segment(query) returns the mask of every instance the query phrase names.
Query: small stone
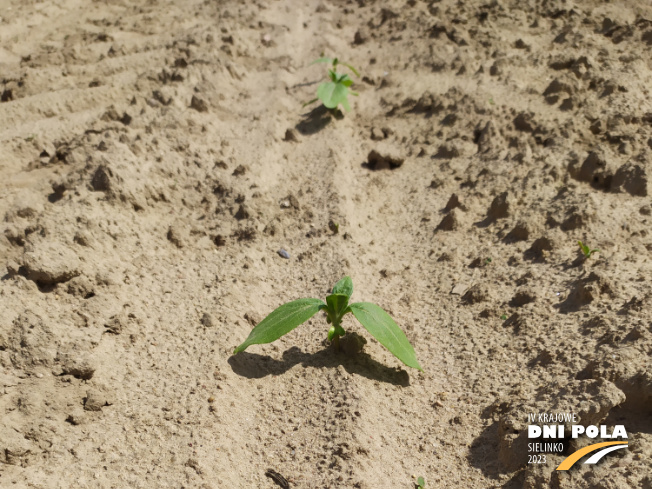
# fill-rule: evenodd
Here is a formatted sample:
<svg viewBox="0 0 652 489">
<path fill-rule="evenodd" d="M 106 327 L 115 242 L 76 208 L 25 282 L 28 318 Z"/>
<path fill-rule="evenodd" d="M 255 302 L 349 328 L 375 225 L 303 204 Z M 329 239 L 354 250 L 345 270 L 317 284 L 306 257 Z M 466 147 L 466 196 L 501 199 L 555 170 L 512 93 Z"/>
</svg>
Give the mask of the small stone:
<svg viewBox="0 0 652 489">
<path fill-rule="evenodd" d="M 290 254 L 284 249 L 282 248 L 277 251 L 278 255 L 285 259 L 290 259 Z"/>
<path fill-rule="evenodd" d="M 523 221 L 519 221 L 511 231 L 510 231 L 505 238 L 505 242 L 513 242 L 524 241 L 528 239 L 530 234 L 529 227 L 527 223 Z"/>
<path fill-rule="evenodd" d="M 553 248 L 552 243 L 547 237 L 542 237 L 535 240 L 532 245 L 531 250 L 536 253 L 540 253 L 543 251 L 552 251 Z"/>
<path fill-rule="evenodd" d="M 75 426 L 84 424 L 87 420 L 86 416 L 83 411 L 84 410 L 79 409 L 75 409 L 73 412 L 69 413 L 65 421 Z"/>
<path fill-rule="evenodd" d="M 373 127 L 371 131 L 371 139 L 375 141 L 377 141 L 385 139 L 386 137 L 384 133 L 381 129 L 377 127 Z"/>
<path fill-rule="evenodd" d="M 432 157 L 439 159 L 451 159 L 460 156 L 460 151 L 457 146 L 451 143 L 447 143 L 439 146 L 437 153 Z"/>
<path fill-rule="evenodd" d="M 246 167 L 243 165 L 238 165 L 234 170 L 232 173 L 233 176 L 239 176 L 244 175 L 247 171 L 247 167 Z"/>
<path fill-rule="evenodd" d="M 299 142 L 299 140 L 295 130 L 291 129 L 287 129 L 285 134 L 283 140 L 287 142 Z"/>
<path fill-rule="evenodd" d="M 428 188 L 435 189 L 436 189 L 443 185 L 443 181 L 437 178 L 433 179 L 432 179 L 430 184 Z"/>
<path fill-rule="evenodd" d="M 71 375 L 82 380 L 90 380 L 93 376 L 96 369 L 95 365 L 87 358 L 80 358 L 71 355 L 64 359 L 61 366 L 63 375 Z"/>
<path fill-rule="evenodd" d="M 381 153 L 376 150 L 371 150 L 367 158 L 369 167 L 373 170 L 394 169 L 398 168 L 404 163 L 404 158 L 400 156 L 395 152 L 390 150 L 386 150 Z"/>
<path fill-rule="evenodd" d="M 119 120 L 122 124 L 127 125 L 131 124 L 132 118 L 127 112 L 124 112 L 122 117 Z"/>
<path fill-rule="evenodd" d="M 574 93 L 572 88 L 568 83 L 563 82 L 556 78 L 551 82 L 543 93 L 543 96 L 546 97 L 557 94 L 561 92 L 565 92 L 569 94 Z"/>
<path fill-rule="evenodd" d="M 284 209 L 290 207 L 294 209 L 299 210 L 300 208 L 300 204 L 298 198 L 293 194 L 289 194 L 283 201 L 281 205 Z"/>
<path fill-rule="evenodd" d="M 513 297 L 510 302 L 510 306 L 515 307 L 521 307 L 536 300 L 535 296 L 528 291 L 523 290 L 521 291 L 517 291 Z"/>
<path fill-rule="evenodd" d="M 178 248 L 183 248 L 189 239 L 189 232 L 186 226 L 179 222 L 175 222 L 169 227 L 167 235 L 167 239 L 172 243 Z"/>
<path fill-rule="evenodd" d="M 195 110 L 199 112 L 207 112 L 208 110 L 208 106 L 206 102 L 202 99 L 194 95 L 193 95 L 191 100 L 190 107 Z"/>
<path fill-rule="evenodd" d="M 250 217 L 250 214 L 248 209 L 244 204 L 240 204 L 238 210 L 234 216 L 237 220 L 241 220 L 246 219 Z"/>
<path fill-rule="evenodd" d="M 588 182 L 595 188 L 605 190 L 609 189 L 613 175 L 613 168 L 608 160 L 604 151 L 599 147 L 591 151 L 583 162 L 578 171 L 569 166 L 569 171 L 573 177 L 580 181 Z"/>
<path fill-rule="evenodd" d="M 578 229 L 584 226 L 585 222 L 585 219 L 582 214 L 575 212 L 568 217 L 561 223 L 560 228 L 565 231 L 569 231 Z"/>
<path fill-rule="evenodd" d="M 613 299 L 614 295 L 612 284 L 606 279 L 593 272 L 587 277 L 579 279 L 574 283 L 570 293 L 564 302 L 560 306 L 562 311 L 576 311 L 592 302 L 597 300 L 605 296 Z"/>
<path fill-rule="evenodd" d="M 435 230 L 448 231 L 452 231 L 457 229 L 459 224 L 456 216 L 456 212 L 454 210 L 445 215 Z"/>
<path fill-rule="evenodd" d="M 98 389 L 88 389 L 86 397 L 84 400 L 84 410 L 97 412 L 102 410 L 102 408 L 110 404 L 108 401 L 106 393 Z"/>
<path fill-rule="evenodd" d="M 58 283 L 67 281 L 80 274 L 81 262 L 75 253 L 65 246 L 52 243 L 48 243 L 40 246 L 33 251 L 25 253 L 23 260 L 23 267 L 26 277 L 40 285 L 52 285 Z"/>
<path fill-rule="evenodd" d="M 369 37 L 369 30 L 363 27 L 359 29 L 358 29 L 354 35 L 354 44 L 359 45 L 363 44 L 367 41 Z"/>
<path fill-rule="evenodd" d="M 26 239 L 25 231 L 19 227 L 12 225 L 7 225 L 6 230 L 5 228 L 4 234 L 8 241 L 12 244 L 18 246 L 25 246 L 25 237 Z"/>
<path fill-rule="evenodd" d="M 523 132 L 533 132 L 534 130 L 533 124 L 531 115 L 526 113 L 521 113 L 514 119 L 513 123 L 515 128 L 516 129 Z"/>
<path fill-rule="evenodd" d="M 73 239 L 75 243 L 85 247 L 89 247 L 91 245 L 92 239 L 92 238 L 89 232 L 83 230 L 79 230 L 75 235 Z"/>
<path fill-rule="evenodd" d="M 469 284 L 463 283 L 459 283 L 455 285 L 451 291 L 452 296 L 453 295 L 458 295 L 463 296 L 465 293 L 469 288 Z"/>
<path fill-rule="evenodd" d="M 490 75 L 493 76 L 498 76 L 503 74 L 504 73 L 504 69 L 507 63 L 505 59 L 499 59 L 494 62 L 490 68 Z"/>
<path fill-rule="evenodd" d="M 480 132 L 477 140 L 478 152 L 480 153 L 484 153 L 497 150 L 502 147 L 504 143 L 496 126 L 493 121 L 488 121 Z"/>
<path fill-rule="evenodd" d="M 91 184 L 93 190 L 98 191 L 102 191 L 106 192 L 110 191 L 112 187 L 112 183 L 113 173 L 107 166 L 101 165 L 96 170 L 92 177 Z"/>
<path fill-rule="evenodd" d="M 618 169 L 613 177 L 610 188 L 614 192 L 620 192 L 625 191 L 631 195 L 636 196 L 645 197 L 648 195 L 647 186 L 648 181 L 645 169 L 641 166 L 630 162 L 623 165 Z"/>
<path fill-rule="evenodd" d="M 269 47 L 275 44 L 270 34 L 268 33 L 266 33 L 261 36 L 261 41 L 264 46 Z"/>
<path fill-rule="evenodd" d="M 492 220 L 496 220 L 500 218 L 504 218 L 509 216 L 509 210 L 508 193 L 504 192 L 494 198 L 487 213 L 487 217 Z"/>
<path fill-rule="evenodd" d="M 13 260 L 9 260 L 6 264 L 7 273 L 10 275 L 15 275 L 19 274 L 20 270 L 20 266 L 19 263 Z"/>
<path fill-rule="evenodd" d="M 167 106 L 171 104 L 173 99 L 174 98 L 170 95 L 166 94 L 164 90 L 160 89 L 161 90 L 154 90 L 152 93 L 153 98 L 163 105 Z"/>
<path fill-rule="evenodd" d="M 101 116 L 101 120 L 109 122 L 110 121 L 115 121 L 119 120 L 120 116 L 118 112 L 114 106 L 113 105 L 108 108 L 108 110 Z"/>
<path fill-rule="evenodd" d="M 204 312 L 200 320 L 201 324 L 205 327 L 213 327 L 214 323 L 213 319 L 212 314 Z"/>
</svg>

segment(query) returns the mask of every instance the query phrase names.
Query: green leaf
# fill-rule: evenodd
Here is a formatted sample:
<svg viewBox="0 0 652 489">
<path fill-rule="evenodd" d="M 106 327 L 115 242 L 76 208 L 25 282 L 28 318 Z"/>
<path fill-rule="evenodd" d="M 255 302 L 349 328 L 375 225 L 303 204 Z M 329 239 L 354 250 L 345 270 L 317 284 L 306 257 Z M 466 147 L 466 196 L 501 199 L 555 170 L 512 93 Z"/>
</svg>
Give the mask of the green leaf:
<svg viewBox="0 0 652 489">
<path fill-rule="evenodd" d="M 350 106 L 348 102 L 348 99 L 346 95 L 344 95 L 341 100 L 340 102 L 341 104 L 344 108 L 346 112 L 350 111 Z M 342 88 L 347 91 L 349 90 L 345 87 Z"/>
<path fill-rule="evenodd" d="M 326 297 L 327 309 L 331 315 L 331 319 L 338 318 L 342 316 L 344 311 L 348 305 L 349 296 L 345 294 L 332 294 Z"/>
<path fill-rule="evenodd" d="M 352 295 L 353 289 L 352 279 L 348 276 L 345 276 L 337 282 L 334 286 L 332 290 L 332 294 L 341 294 L 345 295 L 349 297 Z"/>
<path fill-rule="evenodd" d="M 353 83 L 352 79 L 350 78 L 348 74 L 340 74 L 342 75 L 338 75 L 336 80 L 335 81 L 339 83 L 343 83 L 347 81 L 350 81 L 349 85 L 345 85 L 348 86 Z"/>
<path fill-rule="evenodd" d="M 282 305 L 272 312 L 251 331 L 247 339 L 239 346 L 234 351 L 234 355 L 244 350 L 249 346 L 253 344 L 261 344 L 270 343 L 281 337 L 309 319 L 326 306 L 324 302 L 319 299 L 308 298 L 293 301 Z"/>
<path fill-rule="evenodd" d="M 413 348 L 404 333 L 389 315 L 380 307 L 372 303 L 363 302 L 349 305 L 349 308 L 359 322 L 384 346 L 395 356 L 406 365 L 419 370 L 423 370 L 419 364 Z"/>
<path fill-rule="evenodd" d="M 346 108 L 348 107 L 347 97 L 348 89 L 347 87 L 339 83 L 329 82 L 324 82 L 318 87 L 317 94 L 318 98 L 322 101 L 323 105 L 330 109 L 337 108 L 340 103 Z"/>
<path fill-rule="evenodd" d="M 304 107 L 305 107 L 319 100 L 319 98 L 315 98 L 311 100 L 307 102 L 306 102 L 301 106 Z"/>
<path fill-rule="evenodd" d="M 340 63 L 348 68 L 358 77 L 360 76 L 359 72 L 352 66 L 349 64 L 340 62 Z"/>
<path fill-rule="evenodd" d="M 417 485 L 418 483 L 419 487 L 425 489 L 425 481 L 423 477 L 419 477 L 417 480 Z"/>
</svg>

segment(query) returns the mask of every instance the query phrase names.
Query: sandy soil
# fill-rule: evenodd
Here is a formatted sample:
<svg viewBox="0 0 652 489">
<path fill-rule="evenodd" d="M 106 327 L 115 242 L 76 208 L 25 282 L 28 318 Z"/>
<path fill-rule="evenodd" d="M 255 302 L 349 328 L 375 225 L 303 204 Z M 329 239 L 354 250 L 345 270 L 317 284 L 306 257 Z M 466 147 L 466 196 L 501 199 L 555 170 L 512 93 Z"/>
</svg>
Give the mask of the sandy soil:
<svg viewBox="0 0 652 489">
<path fill-rule="evenodd" d="M 416 475 L 425 477 L 428 487 L 652 488 L 652 251 L 650 190 L 652 142 L 652 8 L 648 2 L 497 0 L 484 2 L 339 0 L 254 2 L 177 0 L 35 1 L 0 0 L 0 255 L 0 486 L 22 488 L 213 488 L 280 487 L 264 473 L 272 468 L 297 488 L 413 488 Z M 343 326 L 369 340 L 362 354 L 348 356 L 325 345 L 327 326 L 321 314 L 275 343 L 230 355 L 257 322 L 283 302 L 302 297 L 322 297 L 346 273 L 354 278 L 354 300 L 376 302 L 388 311 L 407 334 L 425 371 L 406 368 L 350 317 Z M 597 465 L 554 471 L 567 454 L 549 455 L 547 464 L 527 464 L 527 413 L 576 412 L 584 423 L 623 424 L 630 444 Z M 326 67 L 308 65 L 323 52 L 343 58 L 361 70 L 351 111 L 338 120 L 322 109 L 302 108 L 323 78 Z M 583 260 L 578 239 L 601 251 Z M 368 159 L 372 150 L 400 165 Z"/>
</svg>

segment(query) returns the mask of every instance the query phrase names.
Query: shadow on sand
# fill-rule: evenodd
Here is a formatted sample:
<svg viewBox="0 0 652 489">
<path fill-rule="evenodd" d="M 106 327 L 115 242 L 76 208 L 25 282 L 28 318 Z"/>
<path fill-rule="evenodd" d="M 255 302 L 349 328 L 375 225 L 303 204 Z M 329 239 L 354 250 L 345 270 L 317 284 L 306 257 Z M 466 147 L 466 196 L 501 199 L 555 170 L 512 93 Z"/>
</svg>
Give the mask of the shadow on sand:
<svg viewBox="0 0 652 489">
<path fill-rule="evenodd" d="M 385 382 L 406 387 L 410 384 L 409 375 L 405 370 L 388 367 L 376 361 L 364 352 L 353 356 L 340 352 L 335 352 L 329 347 L 312 354 L 303 352 L 297 347 L 291 347 L 283 353 L 282 360 L 276 360 L 269 356 L 246 352 L 246 351 L 230 357 L 228 361 L 234 373 L 247 378 L 261 378 L 271 375 L 279 375 L 284 373 L 295 365 L 300 364 L 305 367 L 324 368 L 337 368 L 340 364 L 350 374 L 357 374 L 376 381 Z"/>
</svg>

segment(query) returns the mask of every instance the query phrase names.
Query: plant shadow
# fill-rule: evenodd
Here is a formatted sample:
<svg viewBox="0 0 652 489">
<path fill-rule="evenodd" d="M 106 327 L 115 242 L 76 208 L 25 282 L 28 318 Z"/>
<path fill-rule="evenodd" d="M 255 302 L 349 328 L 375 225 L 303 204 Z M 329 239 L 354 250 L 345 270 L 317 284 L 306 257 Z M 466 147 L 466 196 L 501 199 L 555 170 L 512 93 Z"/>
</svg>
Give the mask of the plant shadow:
<svg viewBox="0 0 652 489">
<path fill-rule="evenodd" d="M 330 111 L 323 105 L 320 105 L 302 116 L 305 118 L 294 127 L 303 135 L 311 135 L 320 131 L 330 123 L 333 117 Z"/>
<path fill-rule="evenodd" d="M 274 359 L 269 356 L 246 352 L 246 351 L 230 357 L 227 361 L 235 374 L 248 378 L 261 378 L 271 375 L 281 375 L 299 363 L 304 367 L 325 368 L 336 368 L 341 365 L 349 374 L 357 374 L 372 380 L 388 383 L 405 387 L 410 385 L 409 375 L 404 369 L 388 367 L 378 362 L 365 353 L 359 353 L 351 356 L 341 352 L 334 352 L 329 346 L 313 354 L 304 352 L 297 347 L 292 347 L 283 352 L 281 361 Z"/>
</svg>

